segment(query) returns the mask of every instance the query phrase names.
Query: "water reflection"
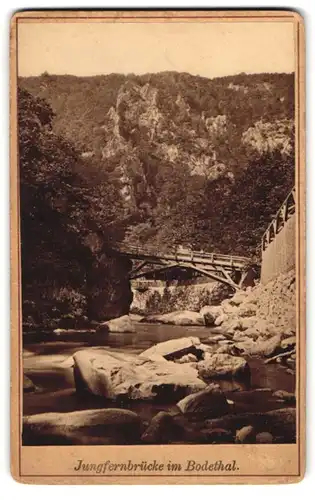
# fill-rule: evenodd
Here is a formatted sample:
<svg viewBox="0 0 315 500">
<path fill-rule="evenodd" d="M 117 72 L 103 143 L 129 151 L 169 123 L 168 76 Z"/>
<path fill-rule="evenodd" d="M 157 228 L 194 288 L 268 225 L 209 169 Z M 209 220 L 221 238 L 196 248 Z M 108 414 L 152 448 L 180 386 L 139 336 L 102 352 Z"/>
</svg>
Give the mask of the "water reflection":
<svg viewBox="0 0 315 500">
<path fill-rule="evenodd" d="M 104 406 L 104 401 L 92 398 L 83 402 L 79 400 L 74 388 L 73 374 L 70 361 L 72 354 L 81 349 L 90 348 L 93 342 L 80 342 L 80 333 L 77 339 L 69 341 L 57 341 L 47 334 L 44 342 L 26 343 L 25 348 L 24 366 L 35 384 L 42 388 L 40 393 L 24 394 L 24 408 L 25 414 L 47 411 L 68 411 L 92 407 L 100 407 Z M 211 381 L 218 383 L 227 396 L 234 401 L 236 411 L 258 411 L 260 408 L 265 411 L 277 407 L 271 397 L 272 391 L 281 389 L 290 392 L 295 392 L 295 377 L 287 373 L 284 367 L 278 364 L 266 364 L 260 359 L 248 359 L 251 372 L 251 381 L 247 383 L 242 381 L 223 379 L 216 379 Z M 157 343 L 176 338 L 194 336 L 205 342 L 212 333 L 210 329 L 203 327 L 190 327 L 136 323 L 136 333 L 132 334 L 110 334 L 105 348 L 128 353 L 139 353 Z M 131 406 L 137 407 L 139 412 L 152 415 L 159 409 L 152 403 L 132 402 Z M 254 387 L 264 389 L 259 391 L 253 391 Z M 64 361 L 60 363 L 60 357 L 64 356 Z"/>
</svg>

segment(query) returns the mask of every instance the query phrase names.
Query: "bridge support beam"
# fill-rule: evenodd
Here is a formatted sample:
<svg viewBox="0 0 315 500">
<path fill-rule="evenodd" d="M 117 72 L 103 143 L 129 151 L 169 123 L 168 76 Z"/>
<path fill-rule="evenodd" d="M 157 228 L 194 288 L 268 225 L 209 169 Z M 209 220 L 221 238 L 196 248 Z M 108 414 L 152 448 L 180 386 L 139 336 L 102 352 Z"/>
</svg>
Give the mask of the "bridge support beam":
<svg viewBox="0 0 315 500">
<path fill-rule="evenodd" d="M 135 275 L 148 264 L 146 263 L 148 262 L 144 261 L 139 264 L 139 265 L 134 268 L 136 269 L 131 269 L 133 270 L 129 273 L 130 277 L 133 277 L 134 273 Z"/>
<path fill-rule="evenodd" d="M 139 273 L 136 272 L 136 270 L 131 272 L 130 274 L 130 278 L 133 279 L 139 279 L 139 278 L 148 276 L 149 274 L 153 274 L 157 272 L 161 272 L 170 270 L 171 269 L 181 267 L 177 264 L 172 264 L 170 265 L 166 265 L 154 268 L 154 269 L 149 270 Z M 148 264 L 145 261 L 144 265 Z M 139 267 L 138 265 L 138 271 L 139 269 L 140 265 Z M 143 267 L 145 266 L 141 266 L 141 268 Z"/>
<path fill-rule="evenodd" d="M 232 278 L 230 273 L 225 269 L 221 266 L 218 269 L 224 276 L 226 279 L 228 284 L 229 284 L 233 287 L 237 289 L 239 289 L 241 288 L 240 284 L 236 283 Z"/>
<path fill-rule="evenodd" d="M 188 249 L 183 249 L 179 252 L 175 252 L 169 251 L 161 253 L 155 248 L 150 251 L 135 247 L 131 247 L 119 252 L 133 261 L 133 268 L 129 274 L 129 279 L 137 279 L 159 274 L 167 273 L 167 271 L 178 269 L 184 269 L 192 271 L 200 275 L 206 276 L 214 280 L 227 285 L 237 290 L 245 286 L 248 280 L 248 266 L 252 266 L 250 259 L 244 257 L 201 252 L 194 252 Z M 271 225 L 269 237 L 274 227 Z"/>
<path fill-rule="evenodd" d="M 199 268 L 193 265 L 189 265 L 189 268 L 191 268 L 195 270 L 199 273 L 207 276 L 211 278 L 224 284 L 226 284 L 230 286 L 236 290 L 240 290 L 240 286 L 232 280 L 230 276 L 229 275 L 227 279 L 225 276 L 223 277 L 213 272 L 208 271 L 202 268 Z"/>
</svg>

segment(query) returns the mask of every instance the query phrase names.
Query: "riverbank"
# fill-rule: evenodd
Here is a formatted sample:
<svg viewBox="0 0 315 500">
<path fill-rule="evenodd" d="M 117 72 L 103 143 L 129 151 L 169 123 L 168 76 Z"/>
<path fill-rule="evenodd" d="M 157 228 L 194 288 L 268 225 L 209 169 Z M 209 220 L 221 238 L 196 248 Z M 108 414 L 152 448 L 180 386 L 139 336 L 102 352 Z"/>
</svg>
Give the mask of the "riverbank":
<svg viewBox="0 0 315 500">
<path fill-rule="evenodd" d="M 178 311 L 146 317 L 129 315 L 102 323 L 94 323 L 92 328 L 85 330 L 54 330 L 41 337 L 37 331 L 24 336 L 24 366 L 25 380 L 23 441 L 25 445 L 75 444 L 222 443 L 295 443 L 295 318 L 292 311 L 295 301 L 295 273 L 289 273 L 268 284 L 240 291 L 219 304 L 205 306 L 199 311 Z"/>
<path fill-rule="evenodd" d="M 75 412 L 85 412 L 86 410 L 117 409 L 117 400 L 112 400 L 77 390 L 73 373 L 73 355 L 77 352 L 85 352 L 92 349 L 95 354 L 103 352 L 114 354 L 137 356 L 151 347 L 175 338 L 180 339 L 198 335 L 202 344 L 215 351 L 220 348 L 217 332 L 205 327 L 184 327 L 135 323 L 136 332 L 132 334 L 112 334 L 107 347 L 92 347 L 83 342 L 48 342 L 28 344 L 24 353 L 24 367 L 26 375 L 31 379 L 38 389 L 24 394 L 24 415 L 43 415 L 42 426 L 47 414 L 64 414 L 70 416 Z M 285 401 L 274 395 L 280 389 L 288 393 L 294 392 L 295 381 L 293 375 L 287 373 L 285 368 L 279 364 L 266 364 L 261 359 L 246 357 L 251 375 L 250 383 L 246 380 L 229 378 L 218 378 L 207 381 L 207 385 L 213 383 L 218 386 L 228 404 L 228 414 L 224 411 L 221 416 L 221 406 L 216 417 L 228 417 L 249 414 L 246 418 L 250 426 L 258 420 L 257 429 L 261 430 L 260 415 L 264 415 L 268 412 L 292 407 L 292 402 Z M 129 442 L 145 444 L 149 438 L 141 439 L 153 420 L 162 412 L 170 416 L 177 430 L 172 437 L 159 434 L 157 441 L 198 443 L 211 440 L 222 442 L 228 437 L 224 432 L 221 437 L 217 437 L 217 431 L 204 438 L 212 424 L 213 419 L 200 419 L 201 415 L 198 411 L 188 417 L 179 412 L 176 399 L 172 401 L 120 400 L 118 407 L 133 412 L 141 421 L 141 432 L 129 437 Z M 99 444 L 114 443 L 110 436 L 90 436 L 97 431 L 86 428 L 66 439 L 62 444 L 76 444 L 84 442 Z M 43 437 L 34 432 L 24 434 L 26 445 L 42 444 Z M 240 424 L 232 424 L 229 419 L 222 423 L 227 429 L 236 425 L 235 431 L 227 430 L 229 439 L 236 439 L 236 431 Z M 56 440 L 56 427 L 46 438 L 43 443 L 54 444 Z M 286 442 L 293 439 L 292 434 L 282 437 Z M 120 444 L 115 431 L 115 443 Z M 183 365 L 177 365 L 180 370 Z M 159 416 L 164 420 L 169 418 Z M 216 343 L 211 342 L 212 337 Z"/>
</svg>

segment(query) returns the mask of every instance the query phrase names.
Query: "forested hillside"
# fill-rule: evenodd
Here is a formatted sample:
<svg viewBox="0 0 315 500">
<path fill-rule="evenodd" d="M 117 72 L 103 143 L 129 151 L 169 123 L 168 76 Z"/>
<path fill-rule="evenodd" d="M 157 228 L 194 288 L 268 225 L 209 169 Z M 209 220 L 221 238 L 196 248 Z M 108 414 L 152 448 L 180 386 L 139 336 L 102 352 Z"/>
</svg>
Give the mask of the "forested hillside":
<svg viewBox="0 0 315 500">
<path fill-rule="evenodd" d="M 210 250 L 243 254 L 255 254 L 264 228 L 292 186 L 294 177 L 294 74 L 274 74 L 240 75 L 211 79 L 195 76 L 185 73 L 166 72 L 139 76 L 118 74 L 90 77 L 44 74 L 39 77 L 23 78 L 19 84 L 35 96 L 45 99 L 55 112 L 52 124 L 53 131 L 74 145 L 81 155 L 77 168 L 87 183 L 97 186 L 96 207 L 92 219 L 99 221 L 111 213 L 125 232 L 125 240 L 134 244 L 168 246 L 180 243 Z M 114 196 L 107 192 L 114 189 Z"/>
<path fill-rule="evenodd" d="M 117 187 L 108 181 L 106 172 L 102 172 L 101 182 L 91 162 L 88 167 L 70 142 L 52 131 L 53 111 L 46 101 L 34 97 L 23 89 L 19 89 L 18 100 L 21 221 L 23 321 L 30 325 L 50 325 L 53 319 L 70 322 L 70 326 L 76 326 L 86 315 L 94 319 L 118 316 L 128 311 L 131 298 L 131 294 L 127 275 L 130 263 L 112 254 L 111 248 L 123 235 L 120 219 L 123 209 Z"/>
</svg>

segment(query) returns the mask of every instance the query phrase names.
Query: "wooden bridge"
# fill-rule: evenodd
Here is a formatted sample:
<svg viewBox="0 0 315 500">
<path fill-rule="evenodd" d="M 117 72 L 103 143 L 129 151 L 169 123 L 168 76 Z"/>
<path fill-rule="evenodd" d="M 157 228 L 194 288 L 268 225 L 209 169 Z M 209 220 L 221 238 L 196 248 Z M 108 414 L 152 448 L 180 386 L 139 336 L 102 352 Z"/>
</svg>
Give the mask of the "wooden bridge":
<svg viewBox="0 0 315 500">
<path fill-rule="evenodd" d="M 267 246 L 274 240 L 276 236 L 282 229 L 287 221 L 295 212 L 295 188 L 293 188 L 286 198 L 278 211 L 274 216 L 273 219 L 268 226 L 262 238 L 262 251 L 266 250 Z"/>
<path fill-rule="evenodd" d="M 185 269 L 200 275 L 204 275 L 217 281 L 229 285 L 235 289 L 241 288 L 246 281 L 248 273 L 252 271 L 251 260 L 242 256 L 227 255 L 215 253 L 208 253 L 201 251 L 193 251 L 187 248 L 179 247 L 164 252 L 160 252 L 155 248 L 142 248 L 134 246 L 120 246 L 117 250 L 122 255 L 129 258 L 133 261 L 133 267 L 130 273 L 130 279 L 135 280 L 141 278 L 147 278 L 151 276 L 157 276 L 165 275 L 168 271 Z"/>
</svg>

